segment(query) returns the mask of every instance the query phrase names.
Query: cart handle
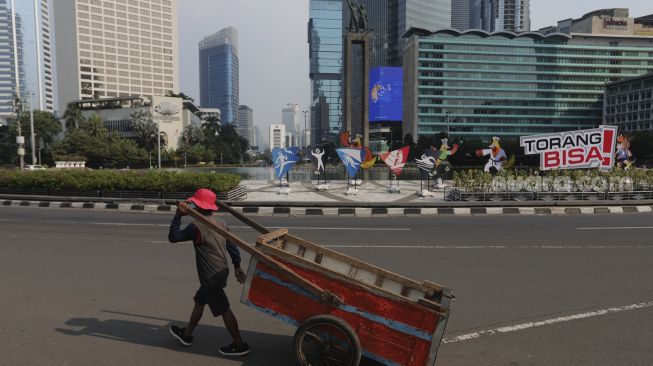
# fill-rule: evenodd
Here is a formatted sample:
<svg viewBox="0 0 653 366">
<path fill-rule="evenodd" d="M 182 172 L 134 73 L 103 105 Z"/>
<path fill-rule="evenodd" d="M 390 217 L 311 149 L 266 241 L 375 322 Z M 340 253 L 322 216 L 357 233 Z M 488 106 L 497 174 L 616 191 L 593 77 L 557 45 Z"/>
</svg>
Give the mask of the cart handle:
<svg viewBox="0 0 653 366">
<path fill-rule="evenodd" d="M 235 244 L 253 257 L 269 266 L 273 269 L 279 272 L 291 282 L 317 297 L 324 303 L 331 304 L 337 306 L 343 301 L 335 295 L 310 282 L 287 266 L 253 246 L 247 243 L 232 233 L 224 229 L 208 218 L 190 207 L 186 206 L 185 210 L 188 214 L 214 231 L 221 235 Z M 259 225 L 255 224 L 261 228 L 266 229 Z M 182 204 L 179 202 L 178 207 Z"/>
<path fill-rule="evenodd" d="M 216 203 L 220 208 L 229 213 L 242 222 L 248 225 L 257 231 L 263 234 L 267 234 L 272 231 L 256 222 L 250 218 L 239 212 L 227 204 L 220 201 Z"/>
</svg>

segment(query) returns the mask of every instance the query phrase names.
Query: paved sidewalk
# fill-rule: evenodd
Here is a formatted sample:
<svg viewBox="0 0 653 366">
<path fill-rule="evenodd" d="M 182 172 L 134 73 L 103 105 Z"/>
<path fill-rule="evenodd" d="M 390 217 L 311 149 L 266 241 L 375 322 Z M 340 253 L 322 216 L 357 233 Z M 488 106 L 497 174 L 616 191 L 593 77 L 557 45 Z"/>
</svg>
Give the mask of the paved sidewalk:
<svg viewBox="0 0 653 366">
<path fill-rule="evenodd" d="M 429 203 L 444 202 L 444 190 L 433 190 L 433 197 L 418 197 L 417 193 L 420 189 L 420 181 L 399 180 L 400 193 L 388 193 L 389 180 L 369 181 L 362 181 L 361 185 L 357 187 L 358 195 L 346 195 L 348 187 L 346 180 L 328 181 L 328 191 L 317 191 L 317 181 L 302 181 L 290 182 L 291 194 L 280 193 L 279 181 L 244 180 L 240 183 L 247 187 L 248 193 L 245 202 L 276 202 L 280 201 L 289 202 L 349 202 L 403 203 L 420 202 Z"/>
</svg>

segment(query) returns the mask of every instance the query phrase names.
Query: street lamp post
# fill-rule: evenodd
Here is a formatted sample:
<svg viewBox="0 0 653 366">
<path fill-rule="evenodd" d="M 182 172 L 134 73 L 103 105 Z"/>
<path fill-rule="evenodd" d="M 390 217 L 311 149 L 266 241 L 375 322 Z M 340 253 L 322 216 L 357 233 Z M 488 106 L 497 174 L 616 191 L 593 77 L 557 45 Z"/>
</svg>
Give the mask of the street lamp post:
<svg viewBox="0 0 653 366">
<path fill-rule="evenodd" d="M 36 148 L 35 139 L 34 122 L 33 109 L 34 111 L 33 105 L 33 101 L 34 93 L 29 92 L 30 98 L 30 104 L 29 102 L 30 108 L 30 137 L 31 143 L 30 141 L 31 146 L 32 164 L 35 165 L 37 164 L 36 159 Z"/>
<path fill-rule="evenodd" d="M 304 118 L 304 130 L 302 138 L 304 145 L 303 143 L 304 148 L 308 146 L 306 133 L 307 129 L 307 116 L 308 110 L 303 110 Z"/>
<path fill-rule="evenodd" d="M 161 140 L 160 120 L 161 119 L 157 118 L 157 144 L 158 164 L 158 168 L 160 171 L 161 167 Z"/>
<path fill-rule="evenodd" d="M 22 134 L 21 119 L 21 114 L 22 106 L 21 101 L 19 96 L 17 95 L 14 101 L 14 107 L 16 115 L 17 133 L 16 140 L 17 146 L 18 144 L 17 152 L 19 156 L 21 169 L 24 169 L 25 162 L 24 159 L 25 151 L 24 147 L 25 139 Z"/>
</svg>

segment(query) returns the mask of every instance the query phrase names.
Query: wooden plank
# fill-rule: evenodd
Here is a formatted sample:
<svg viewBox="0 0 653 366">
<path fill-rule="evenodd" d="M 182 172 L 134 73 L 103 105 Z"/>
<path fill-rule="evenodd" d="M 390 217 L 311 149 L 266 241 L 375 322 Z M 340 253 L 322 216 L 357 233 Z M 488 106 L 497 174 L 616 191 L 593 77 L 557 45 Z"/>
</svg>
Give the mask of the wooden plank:
<svg viewBox="0 0 653 366">
<path fill-rule="evenodd" d="M 222 201 L 218 201 L 217 204 L 221 209 L 229 213 L 242 222 L 246 224 L 263 234 L 266 234 L 270 232 L 270 230 L 259 224 L 250 218 L 235 210 L 231 207 Z"/>
<path fill-rule="evenodd" d="M 420 298 L 417 303 L 428 308 L 430 308 L 440 313 L 447 314 L 449 313 L 449 309 L 448 309 L 444 307 L 440 304 L 436 302 L 422 298 Z"/>
<path fill-rule="evenodd" d="M 428 286 L 395 273 L 391 272 L 370 264 L 331 250 L 289 234 L 285 236 L 286 241 L 289 242 L 300 245 L 313 248 L 322 252 L 324 256 L 331 257 L 339 260 L 384 277 L 389 280 L 393 280 L 402 284 L 402 285 L 410 287 L 426 294 L 434 292 L 438 294 L 440 293 L 443 286 L 430 282 Z"/>
<path fill-rule="evenodd" d="M 257 239 L 257 243 L 261 243 L 268 244 L 268 243 L 285 235 L 289 232 L 287 228 L 281 228 L 276 230 L 275 230 L 263 235 L 260 235 Z"/>
</svg>

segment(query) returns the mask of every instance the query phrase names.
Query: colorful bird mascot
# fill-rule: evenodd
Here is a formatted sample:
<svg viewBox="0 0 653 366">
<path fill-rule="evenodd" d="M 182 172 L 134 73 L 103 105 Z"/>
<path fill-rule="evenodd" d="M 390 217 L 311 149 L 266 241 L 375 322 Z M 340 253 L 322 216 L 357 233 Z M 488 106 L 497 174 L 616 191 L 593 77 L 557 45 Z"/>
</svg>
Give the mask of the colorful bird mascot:
<svg viewBox="0 0 653 366">
<path fill-rule="evenodd" d="M 630 170 L 635 161 L 635 160 L 630 149 L 630 140 L 627 136 L 620 135 L 617 139 L 616 163 L 617 167 L 626 170 Z"/>
<path fill-rule="evenodd" d="M 489 155 L 489 159 L 484 168 L 484 172 L 490 172 L 495 175 L 498 171 L 502 170 L 504 163 L 507 159 L 507 156 L 505 152 L 501 147 L 499 143 L 500 140 L 499 137 L 492 137 L 492 143 L 488 149 L 478 149 L 475 154 L 479 157 Z"/>
<path fill-rule="evenodd" d="M 441 145 L 439 149 L 439 154 L 435 164 L 435 169 L 433 175 L 438 175 L 442 176 L 441 171 L 444 170 L 450 170 L 451 164 L 447 161 L 448 157 L 454 155 L 457 151 L 459 147 L 459 144 L 454 144 L 453 147 L 449 147 L 448 142 L 448 138 L 442 138 L 441 141 Z M 439 176 L 436 180 L 436 188 L 440 189 L 444 187 L 442 181 L 442 180 Z M 431 150 L 436 150 L 432 145 Z"/>
</svg>

